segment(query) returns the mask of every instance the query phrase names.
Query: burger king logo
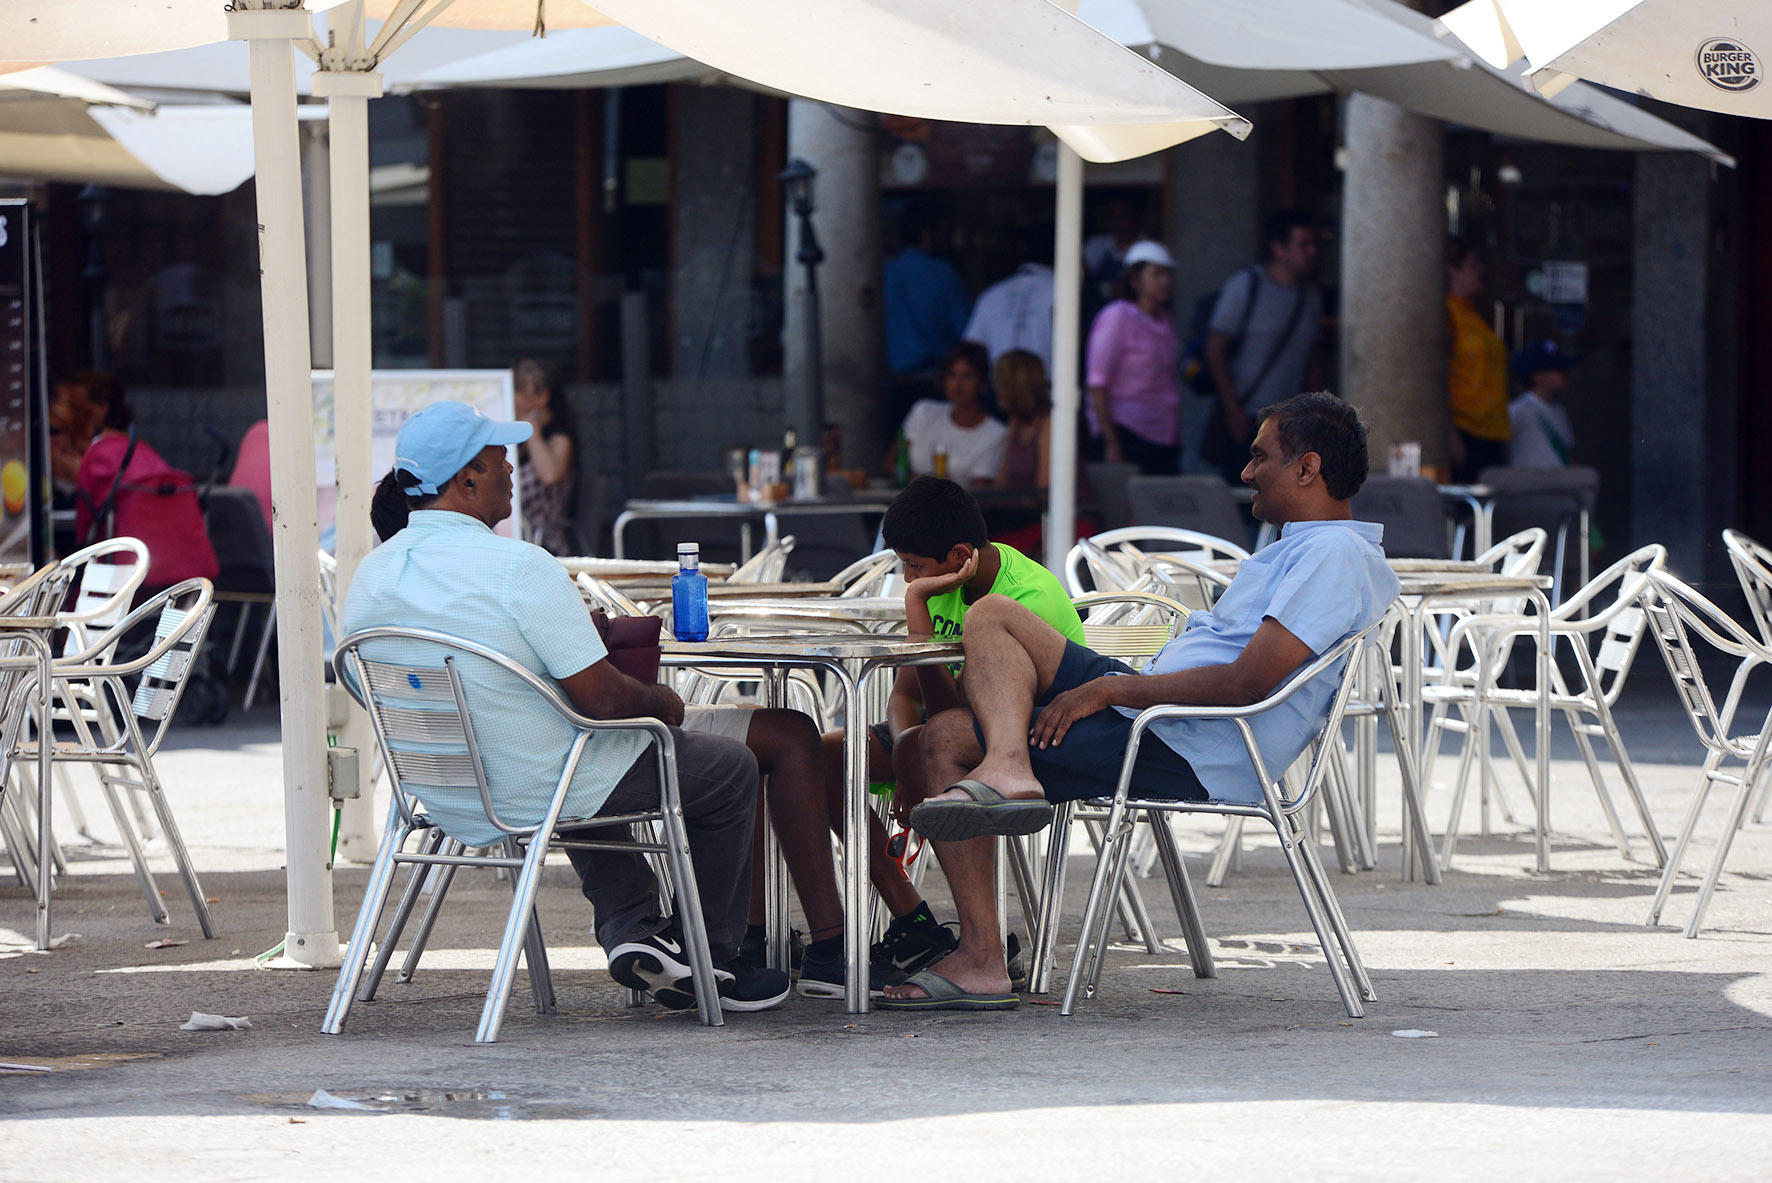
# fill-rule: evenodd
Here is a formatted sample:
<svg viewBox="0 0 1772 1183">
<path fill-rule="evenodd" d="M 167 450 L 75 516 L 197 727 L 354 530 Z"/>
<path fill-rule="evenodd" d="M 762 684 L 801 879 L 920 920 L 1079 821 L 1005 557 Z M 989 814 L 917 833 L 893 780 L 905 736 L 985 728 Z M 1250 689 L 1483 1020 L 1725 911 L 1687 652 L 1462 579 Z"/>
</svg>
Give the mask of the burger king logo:
<svg viewBox="0 0 1772 1183">
<path fill-rule="evenodd" d="M 1761 66 L 1757 55 L 1739 41 L 1722 38 L 1711 38 L 1698 47 L 1695 57 L 1696 68 L 1705 81 L 1721 90 L 1733 93 L 1746 92 L 1756 87 L 1761 82 Z"/>
</svg>

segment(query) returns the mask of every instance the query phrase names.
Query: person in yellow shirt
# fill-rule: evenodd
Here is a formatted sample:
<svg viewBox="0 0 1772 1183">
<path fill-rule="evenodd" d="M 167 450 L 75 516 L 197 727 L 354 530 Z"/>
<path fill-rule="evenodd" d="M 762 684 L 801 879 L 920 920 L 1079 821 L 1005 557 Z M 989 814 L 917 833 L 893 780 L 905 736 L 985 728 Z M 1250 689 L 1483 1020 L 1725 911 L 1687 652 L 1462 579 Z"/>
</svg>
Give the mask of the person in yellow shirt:
<svg viewBox="0 0 1772 1183">
<path fill-rule="evenodd" d="M 1508 464 L 1510 434 L 1507 348 L 1473 304 L 1485 286 L 1486 264 L 1477 246 L 1463 240 L 1451 239 L 1446 254 L 1448 339 L 1448 393 L 1452 422 L 1449 450 L 1454 483 L 1473 483 L 1483 468 Z"/>
</svg>

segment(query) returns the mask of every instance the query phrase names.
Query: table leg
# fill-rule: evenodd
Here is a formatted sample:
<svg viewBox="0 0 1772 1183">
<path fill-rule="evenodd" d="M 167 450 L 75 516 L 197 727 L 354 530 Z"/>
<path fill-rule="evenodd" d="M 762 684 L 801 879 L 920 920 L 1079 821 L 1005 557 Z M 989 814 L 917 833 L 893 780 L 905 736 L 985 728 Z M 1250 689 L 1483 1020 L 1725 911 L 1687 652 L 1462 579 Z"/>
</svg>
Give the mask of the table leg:
<svg viewBox="0 0 1772 1183">
<path fill-rule="evenodd" d="M 869 1012 L 868 969 L 870 952 L 868 938 L 868 910 L 867 749 L 867 705 L 863 697 L 864 682 L 870 670 L 861 662 L 850 658 L 835 666 L 846 694 L 845 727 L 846 788 L 843 816 L 843 891 L 846 967 L 845 1012 L 858 1015 Z"/>
<path fill-rule="evenodd" d="M 766 941 L 766 962 L 769 967 L 787 972 L 791 969 L 789 887 L 786 865 L 781 853 L 779 840 L 765 808 L 759 812 L 756 824 L 764 828 L 764 858 L 762 867 L 752 869 L 753 873 L 764 875 Z M 785 704 L 785 671 L 777 667 L 767 669 L 764 685 L 765 706 L 778 709 Z"/>
<path fill-rule="evenodd" d="M 1538 697 L 1536 708 L 1537 742 L 1536 756 L 1537 790 L 1536 866 L 1539 872 L 1549 872 L 1550 730 L 1550 665 L 1552 658 L 1552 643 L 1549 600 L 1542 591 L 1535 591 L 1530 597 L 1538 612 L 1538 659 L 1537 663 Z"/>
<path fill-rule="evenodd" d="M 624 510 L 615 520 L 612 527 L 612 545 L 613 557 L 618 560 L 625 558 L 624 536 L 626 527 L 636 516 L 632 511 Z"/>
</svg>

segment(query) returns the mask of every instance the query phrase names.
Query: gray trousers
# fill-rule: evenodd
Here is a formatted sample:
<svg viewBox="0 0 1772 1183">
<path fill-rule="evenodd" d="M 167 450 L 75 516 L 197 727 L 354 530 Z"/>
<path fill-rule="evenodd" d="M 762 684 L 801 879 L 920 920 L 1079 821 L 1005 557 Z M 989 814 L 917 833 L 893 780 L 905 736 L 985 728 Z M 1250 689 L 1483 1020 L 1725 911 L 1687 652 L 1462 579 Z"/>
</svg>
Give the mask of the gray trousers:
<svg viewBox="0 0 1772 1183">
<path fill-rule="evenodd" d="M 689 733 L 673 726 L 680 798 L 711 955 L 717 965 L 736 956 L 747 918 L 750 889 L 752 830 L 759 775 L 755 757 L 742 742 L 711 734 Z M 605 950 L 655 934 L 668 925 L 660 908 L 659 885 L 644 856 L 603 850 L 568 850 L 569 858 L 594 909 L 595 935 Z M 618 783 L 599 815 L 613 815 L 658 808 L 657 756 L 648 749 Z M 619 836 L 615 830 L 586 829 L 584 836 L 604 840 Z"/>
</svg>

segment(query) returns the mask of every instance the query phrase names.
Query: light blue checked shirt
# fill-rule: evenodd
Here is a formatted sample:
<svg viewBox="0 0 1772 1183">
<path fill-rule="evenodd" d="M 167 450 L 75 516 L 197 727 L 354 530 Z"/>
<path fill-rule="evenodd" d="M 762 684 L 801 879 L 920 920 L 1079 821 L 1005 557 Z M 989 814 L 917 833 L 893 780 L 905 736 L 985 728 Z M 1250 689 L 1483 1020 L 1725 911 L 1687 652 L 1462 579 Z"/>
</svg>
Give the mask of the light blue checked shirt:
<svg viewBox="0 0 1772 1183">
<path fill-rule="evenodd" d="M 1171 641 L 1142 671 L 1146 674 L 1163 674 L 1235 661 L 1267 617 L 1272 617 L 1319 656 L 1347 636 L 1376 623 L 1396 597 L 1400 584 L 1383 557 L 1381 524 L 1353 521 L 1312 521 L 1287 523 L 1279 540 L 1241 562 L 1237 575 L 1212 610 L 1191 613 L 1184 632 Z M 1264 800 L 1245 744 L 1235 724 L 1227 720 L 1158 719 L 1150 729 L 1189 762 L 1214 800 L 1254 804 Z M 1325 720 L 1345 663 L 1337 663 L 1277 707 L 1249 720 L 1268 772 L 1279 778 L 1306 748 Z M 1129 718 L 1137 715 L 1136 708 L 1116 707 Z"/>
<path fill-rule="evenodd" d="M 478 520 L 452 511 L 412 512 L 408 526 L 362 560 L 348 593 L 341 626 L 346 634 L 377 626 L 415 627 L 445 633 L 495 650 L 546 679 L 558 680 L 585 669 L 606 656 L 606 650 L 577 591 L 559 562 L 538 546 L 497 535 Z M 473 729 L 496 807 L 507 824 L 533 824 L 542 818 L 576 731 L 512 676 L 471 657 L 459 661 Z M 594 735 L 579 765 L 563 816 L 590 816 L 596 812 L 651 740 L 632 731 Z M 504 836 L 486 819 L 476 792 L 409 785 L 428 813 L 450 836 L 470 845 L 491 845 Z M 411 643 L 386 641 L 364 648 L 367 660 L 416 665 L 438 665 L 436 651 Z"/>
</svg>

